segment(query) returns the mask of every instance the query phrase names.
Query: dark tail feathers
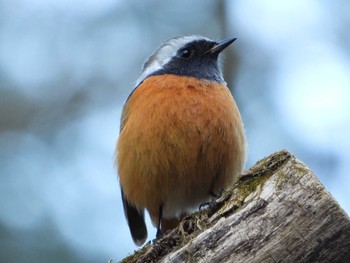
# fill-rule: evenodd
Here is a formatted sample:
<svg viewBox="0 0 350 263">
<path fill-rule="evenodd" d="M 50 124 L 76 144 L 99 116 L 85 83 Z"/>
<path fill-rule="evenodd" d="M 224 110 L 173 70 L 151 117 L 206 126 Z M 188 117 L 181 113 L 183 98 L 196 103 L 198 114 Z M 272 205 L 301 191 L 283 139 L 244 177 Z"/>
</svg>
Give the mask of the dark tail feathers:
<svg viewBox="0 0 350 263">
<path fill-rule="evenodd" d="M 124 195 L 123 190 L 121 190 L 122 199 L 123 203 L 124 211 L 129 227 L 133 240 L 136 245 L 141 246 L 145 241 L 147 237 L 147 230 L 144 218 L 144 213 L 143 209 L 142 211 L 138 209 L 134 206 L 128 202 Z"/>
</svg>

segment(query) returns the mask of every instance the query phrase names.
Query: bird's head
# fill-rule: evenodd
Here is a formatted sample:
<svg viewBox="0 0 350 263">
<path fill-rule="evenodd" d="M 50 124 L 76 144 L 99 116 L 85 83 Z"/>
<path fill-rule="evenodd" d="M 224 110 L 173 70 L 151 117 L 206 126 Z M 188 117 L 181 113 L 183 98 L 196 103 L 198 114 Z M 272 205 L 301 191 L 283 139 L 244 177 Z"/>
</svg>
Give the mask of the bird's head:
<svg viewBox="0 0 350 263">
<path fill-rule="evenodd" d="M 171 74 L 183 76 L 195 77 L 199 79 L 205 79 L 218 82 L 224 82 L 221 69 L 218 61 L 218 57 L 221 52 L 233 42 L 237 39 L 235 38 L 231 38 L 220 41 L 214 41 L 204 37 L 191 35 L 193 36 L 184 36 L 172 38 L 161 45 L 147 60 L 144 64 L 141 74 L 136 83 L 136 87 L 145 79 L 150 76 L 166 74 Z"/>
</svg>

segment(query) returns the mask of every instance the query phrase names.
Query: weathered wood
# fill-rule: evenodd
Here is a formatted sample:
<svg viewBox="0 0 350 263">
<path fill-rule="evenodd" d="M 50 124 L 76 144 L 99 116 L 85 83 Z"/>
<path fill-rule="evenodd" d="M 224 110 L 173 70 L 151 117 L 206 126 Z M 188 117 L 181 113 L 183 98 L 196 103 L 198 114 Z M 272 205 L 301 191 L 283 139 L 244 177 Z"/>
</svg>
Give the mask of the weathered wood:
<svg viewBox="0 0 350 263">
<path fill-rule="evenodd" d="M 178 227 L 153 244 L 148 244 L 141 250 L 127 258 L 122 262 L 251 262 L 350 262 L 350 221 L 347 215 L 327 191 L 310 169 L 286 151 L 280 151 L 262 160 L 242 175 L 240 181 L 207 208 L 184 219 Z"/>
</svg>

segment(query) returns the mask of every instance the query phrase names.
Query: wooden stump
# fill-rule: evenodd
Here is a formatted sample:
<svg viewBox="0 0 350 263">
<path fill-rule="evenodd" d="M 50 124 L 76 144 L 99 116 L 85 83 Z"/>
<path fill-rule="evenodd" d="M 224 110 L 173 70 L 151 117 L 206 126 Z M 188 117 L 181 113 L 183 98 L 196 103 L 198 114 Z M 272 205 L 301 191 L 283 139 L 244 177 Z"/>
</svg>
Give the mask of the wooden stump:
<svg viewBox="0 0 350 263">
<path fill-rule="evenodd" d="M 208 207 L 188 217 L 184 218 L 178 227 L 158 240 L 155 244 L 148 244 L 135 254 L 125 258 L 122 262 L 238 262 L 308 262 L 350 262 L 350 221 L 347 215 L 327 191 L 310 169 L 286 151 L 280 151 L 260 161 L 253 167 L 243 173 L 241 179 L 230 189 Z"/>
</svg>

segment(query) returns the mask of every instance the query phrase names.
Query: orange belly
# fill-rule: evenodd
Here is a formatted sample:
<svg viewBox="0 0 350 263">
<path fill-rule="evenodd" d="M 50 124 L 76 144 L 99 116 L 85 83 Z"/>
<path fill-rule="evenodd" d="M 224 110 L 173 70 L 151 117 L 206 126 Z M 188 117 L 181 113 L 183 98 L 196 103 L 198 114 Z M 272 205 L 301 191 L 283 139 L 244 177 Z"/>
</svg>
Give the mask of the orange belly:
<svg viewBox="0 0 350 263">
<path fill-rule="evenodd" d="M 117 160 L 119 177 L 125 196 L 129 202 L 139 208 L 146 208 L 154 219 L 153 215 L 157 214 L 160 205 L 163 205 L 163 218 L 169 218 L 177 217 L 183 212 L 189 211 L 210 198 L 210 193 L 216 193 L 220 190 L 229 186 L 237 179 L 244 165 L 246 152 L 246 145 L 242 121 L 237 107 L 229 90 L 222 84 L 199 80 L 195 78 L 170 75 L 160 75 L 147 78 L 133 93 L 125 106 L 123 117 L 124 126 L 119 136 L 117 148 Z"/>
</svg>

